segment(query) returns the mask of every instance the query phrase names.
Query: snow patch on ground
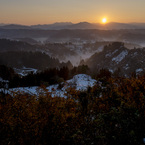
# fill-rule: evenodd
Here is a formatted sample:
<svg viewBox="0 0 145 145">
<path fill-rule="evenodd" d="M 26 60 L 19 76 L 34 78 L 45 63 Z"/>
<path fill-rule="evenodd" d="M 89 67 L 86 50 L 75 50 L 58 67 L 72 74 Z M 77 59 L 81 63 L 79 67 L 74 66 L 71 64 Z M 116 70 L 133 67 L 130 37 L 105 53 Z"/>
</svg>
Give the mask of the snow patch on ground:
<svg viewBox="0 0 145 145">
<path fill-rule="evenodd" d="M 139 53 L 136 52 L 134 52 L 134 56 L 135 56 Z"/>
<path fill-rule="evenodd" d="M 110 57 L 115 54 L 118 50 L 117 48 L 115 51 L 111 53 L 111 52 L 105 55 L 105 57 Z"/>
<path fill-rule="evenodd" d="M 66 90 L 71 87 L 75 88 L 76 90 L 83 91 L 87 90 L 88 87 L 93 87 L 97 82 L 96 80 L 91 78 L 89 75 L 83 74 L 77 74 L 79 75 L 75 75 L 72 79 L 68 80 L 64 83 L 62 88 L 61 89 L 57 88 L 60 86 L 58 84 L 49 86 L 50 87 L 46 87 L 46 91 L 51 94 L 52 97 L 58 96 L 59 97 L 66 97 L 65 94 L 66 93 L 68 92 Z M 31 95 L 39 95 L 40 93 L 45 94 L 46 92 L 41 88 L 37 86 L 33 86 L 35 87 L 22 87 L 10 89 L 9 91 L 12 95 L 12 92 L 16 92 L 23 93 L 21 94 L 27 93 Z"/>
<path fill-rule="evenodd" d="M 136 73 L 138 74 L 144 70 L 141 68 L 138 69 L 136 69 Z"/>
<path fill-rule="evenodd" d="M 76 90 L 82 90 L 80 91 L 85 90 L 89 87 L 93 87 L 97 81 L 93 79 L 88 75 L 84 74 L 77 74 L 79 75 L 75 75 L 72 79 L 67 81 L 68 84 L 72 84 L 76 86 Z"/>
<path fill-rule="evenodd" d="M 120 62 L 124 59 L 127 54 L 128 56 L 128 52 L 129 51 L 125 50 L 123 51 L 116 57 L 112 58 L 112 61 L 114 61 L 118 64 Z"/>
<path fill-rule="evenodd" d="M 114 70 L 113 69 L 109 69 L 110 72 L 113 73 L 114 73 Z"/>
<path fill-rule="evenodd" d="M 31 73 L 32 71 L 35 75 L 36 74 L 38 70 L 33 68 L 28 68 L 24 67 L 20 69 L 16 68 L 14 68 L 14 71 L 21 76 L 25 76 Z"/>
<path fill-rule="evenodd" d="M 126 64 L 123 68 L 126 70 L 128 70 L 130 68 L 128 64 Z"/>
</svg>

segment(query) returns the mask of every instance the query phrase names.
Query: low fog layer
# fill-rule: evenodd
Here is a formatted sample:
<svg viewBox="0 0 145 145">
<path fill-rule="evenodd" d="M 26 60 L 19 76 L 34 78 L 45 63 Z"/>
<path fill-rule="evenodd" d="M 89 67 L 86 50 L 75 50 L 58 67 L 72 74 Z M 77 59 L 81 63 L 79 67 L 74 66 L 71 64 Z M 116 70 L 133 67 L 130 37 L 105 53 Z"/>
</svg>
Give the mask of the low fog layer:
<svg viewBox="0 0 145 145">
<path fill-rule="evenodd" d="M 99 56 L 104 53 L 104 47 L 111 45 L 115 42 L 122 42 L 125 49 L 138 51 L 135 48 L 139 49 L 145 47 L 145 30 L 135 29 L 110 30 L 85 29 L 78 29 L 70 30 L 72 29 L 52 30 L 30 29 L 26 28 L 16 29 L 10 28 L 8 29 L 4 28 L 0 28 L 0 53 L 1 57 L 0 60 L 0 64 L 9 65 L 19 72 L 21 73 L 21 70 L 27 73 L 34 69 L 43 69 L 47 68 L 67 66 L 70 68 L 73 66 L 76 66 L 88 63 L 90 68 L 91 64 L 89 60 L 96 54 Z M 125 53 L 120 52 L 119 56 L 123 56 L 121 55 Z M 24 68 L 29 68 L 27 72 Z M 120 47 L 115 47 L 116 50 L 120 48 Z M 94 62 L 97 58 L 92 62 L 92 66 Z M 140 70 L 143 68 L 138 68 L 136 69 Z M 113 49 L 110 46 L 109 49 Z M 100 62 L 105 60 L 99 60 Z M 112 71 L 115 69 L 109 69 Z M 104 54 L 107 56 L 108 54 Z M 30 56 L 31 58 L 27 57 Z M 18 55 L 18 57 L 15 56 Z"/>
</svg>

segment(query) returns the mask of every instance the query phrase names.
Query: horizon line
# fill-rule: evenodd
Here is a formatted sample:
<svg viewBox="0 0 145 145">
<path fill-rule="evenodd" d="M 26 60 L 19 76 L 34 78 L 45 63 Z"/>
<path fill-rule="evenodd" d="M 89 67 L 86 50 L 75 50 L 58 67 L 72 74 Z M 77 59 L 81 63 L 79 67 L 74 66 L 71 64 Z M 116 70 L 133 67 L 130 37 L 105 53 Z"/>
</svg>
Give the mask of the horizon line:
<svg viewBox="0 0 145 145">
<path fill-rule="evenodd" d="M 68 23 L 75 24 L 84 23 L 95 24 L 99 24 L 103 25 L 105 24 L 103 24 L 100 22 L 95 23 L 95 22 L 82 21 L 74 23 L 75 22 L 67 22 L 69 21 L 63 22 L 64 21 L 60 22 L 56 22 L 58 21 L 51 23 L 45 23 L 39 24 L 41 23 L 32 24 L 28 24 L 14 23 L 5 23 L 1 22 L 0 25 L 15 25 L 28 26 L 42 25 L 51 25 L 59 23 L 57 24 L 61 23 L 59 24 L 64 23 Z M 115 22 L 111 21 L 113 22 L 107 22 L 105 25 L 109 24 L 112 23 L 128 24 L 145 24 L 145 22 Z"/>
</svg>

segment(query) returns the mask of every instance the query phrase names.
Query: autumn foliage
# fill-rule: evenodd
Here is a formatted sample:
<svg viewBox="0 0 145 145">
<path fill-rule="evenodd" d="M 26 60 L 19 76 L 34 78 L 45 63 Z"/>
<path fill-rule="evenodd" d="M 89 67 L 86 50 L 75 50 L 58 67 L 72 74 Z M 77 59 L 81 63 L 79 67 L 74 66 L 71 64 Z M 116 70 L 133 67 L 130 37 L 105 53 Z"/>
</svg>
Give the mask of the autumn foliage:
<svg viewBox="0 0 145 145">
<path fill-rule="evenodd" d="M 1 93 L 0 98 L 0 144 L 5 145 L 52 145 L 89 145 L 93 144 L 100 145 L 139 145 L 143 144 L 143 139 L 145 136 L 145 75 L 137 78 L 109 78 L 105 79 L 106 82 L 102 87 L 101 84 L 97 84 L 92 88 L 88 88 L 88 90 L 83 92 L 74 90 L 73 88 L 68 89 L 66 94 L 66 98 L 62 98 L 58 96 L 54 97 L 51 97 L 51 94 L 45 90 L 45 87 L 43 88 L 46 93 L 41 94 L 41 90 L 38 96 L 32 96 L 28 94 L 21 94 L 17 92 L 12 95 L 8 95 Z"/>
</svg>

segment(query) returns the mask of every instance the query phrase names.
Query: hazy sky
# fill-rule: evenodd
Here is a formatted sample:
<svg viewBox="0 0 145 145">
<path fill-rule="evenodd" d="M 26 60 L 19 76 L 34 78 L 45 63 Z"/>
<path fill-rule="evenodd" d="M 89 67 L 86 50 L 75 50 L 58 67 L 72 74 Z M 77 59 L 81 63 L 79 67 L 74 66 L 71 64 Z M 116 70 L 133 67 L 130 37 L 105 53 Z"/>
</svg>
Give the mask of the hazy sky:
<svg viewBox="0 0 145 145">
<path fill-rule="evenodd" d="M 96 23 L 100 23 L 102 17 L 107 17 L 108 21 L 111 22 L 145 22 L 145 0 L 0 0 L 0 23 L 13 23 L 30 25 L 35 24 L 45 24 L 57 22 L 71 22 L 75 23 L 84 21 Z"/>
</svg>

